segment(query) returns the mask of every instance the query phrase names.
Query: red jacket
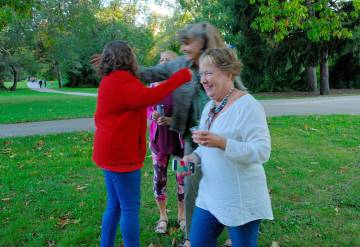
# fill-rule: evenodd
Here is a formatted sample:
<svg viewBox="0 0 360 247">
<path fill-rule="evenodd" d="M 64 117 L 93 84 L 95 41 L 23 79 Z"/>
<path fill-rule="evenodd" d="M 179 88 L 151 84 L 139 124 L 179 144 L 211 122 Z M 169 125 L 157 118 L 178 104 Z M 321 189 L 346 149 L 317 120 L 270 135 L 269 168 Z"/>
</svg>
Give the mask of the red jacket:
<svg viewBox="0 0 360 247">
<path fill-rule="evenodd" d="M 146 107 L 153 105 L 162 99 L 172 91 L 183 84 L 191 80 L 191 72 L 187 69 L 182 69 L 171 77 L 168 81 L 156 87 L 150 88 L 145 87 L 137 78 L 128 72 L 123 70 L 113 71 L 102 79 L 100 84 L 95 115 L 95 124 L 96 128 L 93 151 L 93 159 L 96 164 L 104 169 L 116 172 L 127 172 L 137 170 L 142 168 L 146 153 Z"/>
</svg>

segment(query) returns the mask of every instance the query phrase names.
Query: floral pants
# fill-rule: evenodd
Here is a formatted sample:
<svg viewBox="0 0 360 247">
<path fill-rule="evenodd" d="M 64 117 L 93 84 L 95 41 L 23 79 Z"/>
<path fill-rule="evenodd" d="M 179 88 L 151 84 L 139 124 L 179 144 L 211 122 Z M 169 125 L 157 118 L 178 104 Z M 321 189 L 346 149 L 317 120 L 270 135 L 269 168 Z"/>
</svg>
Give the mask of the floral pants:
<svg viewBox="0 0 360 247">
<path fill-rule="evenodd" d="M 167 196 L 166 192 L 167 182 L 167 171 L 170 158 L 171 154 L 162 154 L 160 153 L 156 154 L 152 152 L 153 165 L 154 175 L 153 179 L 154 187 L 153 186 L 155 199 L 158 201 L 162 201 L 166 200 Z M 184 200 L 184 177 L 180 176 L 176 174 L 177 190 L 177 197 L 180 202 Z"/>
</svg>

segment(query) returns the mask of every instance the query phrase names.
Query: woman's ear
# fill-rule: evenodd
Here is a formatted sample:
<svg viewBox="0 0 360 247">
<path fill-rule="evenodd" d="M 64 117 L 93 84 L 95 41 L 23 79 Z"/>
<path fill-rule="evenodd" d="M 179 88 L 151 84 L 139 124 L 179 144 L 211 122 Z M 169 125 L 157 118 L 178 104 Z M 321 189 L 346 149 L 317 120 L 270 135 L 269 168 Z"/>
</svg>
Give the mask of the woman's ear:
<svg viewBox="0 0 360 247">
<path fill-rule="evenodd" d="M 226 75 L 229 80 L 233 81 L 234 77 L 232 73 L 230 71 L 226 71 Z"/>
</svg>

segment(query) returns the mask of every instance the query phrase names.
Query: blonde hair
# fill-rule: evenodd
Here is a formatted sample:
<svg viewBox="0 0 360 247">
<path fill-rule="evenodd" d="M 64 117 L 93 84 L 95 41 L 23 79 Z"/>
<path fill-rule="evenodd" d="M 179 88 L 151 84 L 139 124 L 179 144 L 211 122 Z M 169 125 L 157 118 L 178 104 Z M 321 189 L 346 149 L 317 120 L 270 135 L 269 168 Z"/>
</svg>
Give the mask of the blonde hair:
<svg viewBox="0 0 360 247">
<path fill-rule="evenodd" d="M 240 78 L 240 74 L 243 66 L 241 62 L 234 51 L 228 48 L 209 48 L 202 54 L 200 58 L 200 62 L 207 62 L 214 65 L 221 70 L 224 71 L 231 73 L 232 76 L 235 83 L 235 87 L 241 90 L 245 91 L 247 90 L 245 86 L 243 84 Z"/>
<path fill-rule="evenodd" d="M 204 47 L 202 48 L 202 52 L 209 48 L 222 48 L 226 47 L 226 45 L 219 32 L 216 27 L 215 27 L 211 24 L 207 22 L 199 22 L 201 23 L 190 24 L 186 26 L 181 30 L 179 31 L 178 36 L 179 41 L 183 44 L 189 42 L 190 39 L 202 39 L 204 42 Z"/>
<path fill-rule="evenodd" d="M 178 55 L 174 52 L 170 50 L 164 50 L 166 51 L 162 51 L 160 54 L 160 56 L 165 55 L 163 54 L 167 54 L 172 58 L 170 59 L 175 59 L 177 56 Z"/>
</svg>

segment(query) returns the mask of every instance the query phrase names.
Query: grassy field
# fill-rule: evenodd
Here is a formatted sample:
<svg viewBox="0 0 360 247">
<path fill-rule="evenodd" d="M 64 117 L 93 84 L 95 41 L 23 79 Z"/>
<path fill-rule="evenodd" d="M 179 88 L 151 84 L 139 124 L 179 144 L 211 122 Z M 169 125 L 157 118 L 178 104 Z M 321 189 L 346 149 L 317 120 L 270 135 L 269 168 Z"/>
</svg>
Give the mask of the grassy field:
<svg viewBox="0 0 360 247">
<path fill-rule="evenodd" d="M 98 88 L 63 88 L 59 89 L 53 88 L 56 90 L 62 91 L 73 92 L 89 93 L 96 93 L 98 92 Z"/>
<path fill-rule="evenodd" d="M 275 220 L 262 222 L 259 246 L 270 246 L 274 240 L 281 246 L 360 246 L 360 196 L 360 116 L 329 116 L 319 117 L 277 117 L 268 119 L 271 130 L 273 149 L 271 159 L 265 166 L 272 199 Z M 105 203 L 105 191 L 101 172 L 91 161 L 92 133 L 78 133 L 8 139 L 0 139 L 0 246 L 97 246 L 99 241 L 101 218 Z M 141 236 L 142 246 L 156 245 L 166 247 L 170 246 L 173 240 L 177 241 L 181 239 L 181 233 L 176 227 L 175 175 L 170 171 L 169 185 L 170 231 L 168 235 L 162 236 L 157 235 L 152 231 L 158 216 L 152 193 L 152 170 L 149 156 L 142 174 Z M 116 247 L 121 243 L 119 235 Z"/>
<path fill-rule="evenodd" d="M 95 97 L 84 97 L 67 95 L 50 93 L 42 93 L 33 91 L 29 89 L 25 88 L 21 86 L 14 92 L 6 91 L 0 91 L 0 124 L 24 122 L 48 120 L 77 118 L 86 117 L 92 117 L 95 111 L 96 99 Z"/>
</svg>

